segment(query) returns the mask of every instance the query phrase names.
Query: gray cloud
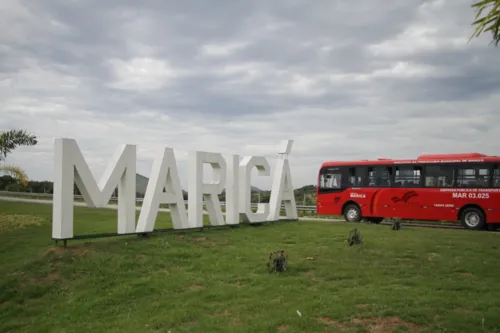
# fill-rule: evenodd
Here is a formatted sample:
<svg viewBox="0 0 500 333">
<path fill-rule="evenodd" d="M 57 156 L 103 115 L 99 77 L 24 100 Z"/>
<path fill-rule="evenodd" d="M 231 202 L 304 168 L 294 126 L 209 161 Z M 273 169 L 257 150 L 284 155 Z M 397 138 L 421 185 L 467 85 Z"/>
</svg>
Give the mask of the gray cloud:
<svg viewBox="0 0 500 333">
<path fill-rule="evenodd" d="M 295 186 L 315 183 L 318 166 L 325 160 L 387 157 L 410 158 L 423 153 L 478 151 L 498 155 L 495 131 L 499 119 L 497 108 L 500 102 L 500 60 L 497 49 L 488 44 L 488 35 L 467 43 L 474 14 L 467 0 L 438 0 L 412 3 L 397 1 L 376 2 L 367 0 L 349 1 L 221 1 L 216 3 L 187 1 L 35 1 L 4 0 L 0 19 L 0 129 L 19 127 L 35 132 L 41 140 L 37 147 L 20 149 L 9 157 L 9 162 L 20 164 L 33 179 L 52 179 L 52 140 L 56 137 L 75 137 L 97 176 L 119 143 L 138 144 L 138 171 L 147 175 L 155 154 L 165 145 L 174 147 L 180 167 L 183 186 L 187 181 L 185 171 L 187 152 L 194 149 L 275 157 L 275 145 L 282 139 L 295 139 L 292 158 Z M 270 179 L 255 179 L 255 186 L 270 187 Z M 29 163 L 36 156 L 38 164 Z"/>
</svg>

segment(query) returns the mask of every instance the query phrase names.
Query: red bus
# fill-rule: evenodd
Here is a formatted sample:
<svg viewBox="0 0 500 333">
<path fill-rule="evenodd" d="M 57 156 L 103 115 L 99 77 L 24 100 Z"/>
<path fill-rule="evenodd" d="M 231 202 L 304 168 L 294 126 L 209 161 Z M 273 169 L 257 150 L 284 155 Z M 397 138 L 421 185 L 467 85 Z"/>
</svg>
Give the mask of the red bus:
<svg viewBox="0 0 500 333">
<path fill-rule="evenodd" d="M 317 197 L 317 214 L 322 215 L 343 215 L 347 222 L 359 222 L 363 218 L 374 223 L 379 223 L 385 218 L 396 218 L 418 220 L 460 221 L 467 229 L 482 229 L 489 225 L 496 229 L 500 224 L 500 157 L 474 153 L 444 154 L 423 155 L 411 160 L 396 160 L 386 159 L 351 161 L 335 161 L 322 163 L 318 176 Z"/>
</svg>

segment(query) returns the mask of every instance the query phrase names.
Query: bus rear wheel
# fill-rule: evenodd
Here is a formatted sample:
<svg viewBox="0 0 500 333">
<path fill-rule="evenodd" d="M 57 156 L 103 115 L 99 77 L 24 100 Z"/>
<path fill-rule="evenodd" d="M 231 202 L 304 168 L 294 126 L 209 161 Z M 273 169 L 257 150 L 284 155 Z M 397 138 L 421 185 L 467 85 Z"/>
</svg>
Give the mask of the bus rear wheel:
<svg viewBox="0 0 500 333">
<path fill-rule="evenodd" d="M 485 217 L 483 212 L 479 209 L 474 207 L 464 209 L 461 215 L 461 222 L 463 226 L 467 229 L 478 230 L 482 229 L 485 225 Z"/>
<path fill-rule="evenodd" d="M 361 213 L 361 211 L 358 205 L 354 204 L 350 204 L 345 207 L 344 212 L 344 217 L 347 222 L 360 222 L 362 218 Z"/>
</svg>

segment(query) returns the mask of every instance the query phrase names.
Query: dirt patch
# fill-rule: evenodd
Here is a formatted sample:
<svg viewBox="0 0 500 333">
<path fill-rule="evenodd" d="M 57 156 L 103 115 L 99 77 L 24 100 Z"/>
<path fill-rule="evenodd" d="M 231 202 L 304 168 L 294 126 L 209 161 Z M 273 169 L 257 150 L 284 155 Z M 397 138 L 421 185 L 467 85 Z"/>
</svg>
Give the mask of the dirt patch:
<svg viewBox="0 0 500 333">
<path fill-rule="evenodd" d="M 382 318 L 372 318 L 360 319 L 356 318 L 351 321 L 352 324 L 359 325 L 365 328 L 367 333 L 381 333 L 392 332 L 396 328 L 401 326 L 406 328 L 407 332 L 418 332 L 421 328 L 416 324 L 407 322 L 397 317 L 386 317 Z"/>
<path fill-rule="evenodd" d="M 457 274 L 460 275 L 460 276 L 469 278 L 474 276 L 474 274 L 470 272 L 462 272 Z"/>
<path fill-rule="evenodd" d="M 219 245 L 216 241 L 206 237 L 191 237 L 187 238 L 183 235 L 179 235 L 175 238 L 182 240 L 190 240 L 194 242 L 199 243 L 200 245 L 212 247 L 214 246 L 221 245 L 220 243 Z M 227 244 L 228 243 L 226 240 L 226 242 L 222 244 Z"/>
<path fill-rule="evenodd" d="M 173 271 L 177 271 L 177 272 L 181 271 L 181 272 L 185 271 L 185 267 L 181 266 L 175 266 L 171 267 L 172 272 Z"/>
<path fill-rule="evenodd" d="M 290 327 L 287 325 L 282 325 L 278 327 L 277 332 L 284 332 Z"/>
<path fill-rule="evenodd" d="M 358 308 L 366 308 L 370 306 L 370 304 L 360 304 L 356 305 Z"/>
<path fill-rule="evenodd" d="M 338 330 L 343 331 L 352 329 L 356 326 L 360 326 L 364 328 L 367 333 L 383 333 L 392 332 L 395 328 L 400 327 L 404 327 L 407 332 L 414 333 L 418 332 L 421 328 L 416 324 L 405 321 L 397 317 L 373 318 L 367 318 L 361 319 L 357 318 L 353 319 L 348 323 L 344 323 L 325 317 L 317 317 L 317 321 L 325 325 L 334 327 Z M 361 304 L 357 307 L 364 307 L 368 306 L 368 304 Z"/>
<path fill-rule="evenodd" d="M 302 274 L 308 275 L 309 276 L 314 275 L 314 271 L 306 271 Z"/>
<path fill-rule="evenodd" d="M 192 239 L 193 241 L 205 246 L 213 247 L 219 245 L 216 241 L 213 240 L 206 237 L 193 237 Z"/>
<path fill-rule="evenodd" d="M 41 286 L 45 286 L 53 284 L 55 282 L 60 279 L 60 277 L 59 273 L 51 273 L 44 277 L 35 279 L 30 279 L 25 281 L 20 284 L 22 288 L 26 288 L 24 287 L 32 285 Z"/>
<path fill-rule="evenodd" d="M 196 324 L 198 322 L 196 318 L 187 318 L 182 322 L 185 324 Z"/>
<path fill-rule="evenodd" d="M 190 290 L 199 290 L 205 288 L 201 285 L 192 285 L 187 288 Z"/>
<path fill-rule="evenodd" d="M 435 253 L 429 253 L 428 256 L 428 261 L 433 261 L 435 257 L 436 258 L 440 256 L 439 255 Z"/>
<path fill-rule="evenodd" d="M 47 221 L 47 219 L 37 216 L 22 214 L 0 214 L 0 232 L 9 231 L 20 229 L 23 229 L 27 227 L 34 226 L 38 226 Z"/>
<path fill-rule="evenodd" d="M 339 328 L 345 328 L 345 325 L 342 323 L 334 320 L 330 318 L 324 317 L 320 317 L 316 318 L 318 322 L 319 322 L 326 325 L 333 325 L 338 327 Z"/>
<path fill-rule="evenodd" d="M 47 249 L 44 254 L 44 256 L 58 254 L 66 254 L 68 253 L 75 256 L 82 256 L 96 252 L 97 251 L 93 248 L 88 247 L 88 244 L 79 244 L 77 245 L 67 246 L 67 249 L 62 246 L 58 246 L 51 248 Z"/>
<path fill-rule="evenodd" d="M 221 310 L 223 311 L 214 312 L 216 313 L 212 314 L 212 317 L 217 317 L 222 316 L 227 317 L 225 316 L 229 316 L 232 314 L 226 309 Z"/>
<path fill-rule="evenodd" d="M 242 323 L 239 317 L 236 316 L 231 319 L 231 326 L 242 326 Z"/>
</svg>

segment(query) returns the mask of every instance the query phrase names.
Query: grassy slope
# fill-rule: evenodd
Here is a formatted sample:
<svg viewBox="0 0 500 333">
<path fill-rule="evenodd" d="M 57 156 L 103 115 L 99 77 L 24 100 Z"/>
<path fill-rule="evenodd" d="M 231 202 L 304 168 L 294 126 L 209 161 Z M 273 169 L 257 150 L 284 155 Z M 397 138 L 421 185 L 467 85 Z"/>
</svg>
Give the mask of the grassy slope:
<svg viewBox="0 0 500 333">
<path fill-rule="evenodd" d="M 385 226 L 359 225 L 366 244 L 350 248 L 346 247 L 345 239 L 353 224 L 314 222 L 275 223 L 266 226 L 154 235 L 149 239 L 130 236 L 70 243 L 67 250 L 56 248 L 50 238 L 50 206 L 44 205 L 0 202 L 0 332 L 260 332 L 498 332 L 500 327 L 500 294 L 495 283 L 500 272 L 498 253 L 499 235 L 494 233 L 407 228 L 395 233 Z M 75 207 L 76 233 L 109 232 L 115 229 L 116 211 Z M 290 269 L 284 275 L 267 274 L 265 265 L 268 252 L 283 249 L 289 254 Z M 168 227 L 169 214 L 160 214 L 157 227 Z M 27 225 L 35 220 L 40 225 Z M 295 311 L 301 310 L 302 318 Z"/>
</svg>

